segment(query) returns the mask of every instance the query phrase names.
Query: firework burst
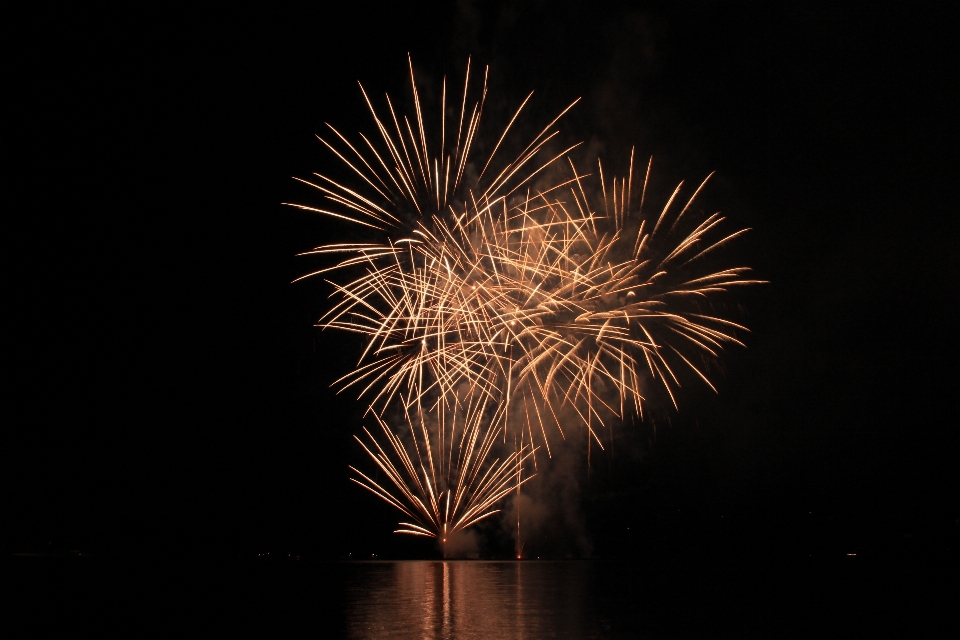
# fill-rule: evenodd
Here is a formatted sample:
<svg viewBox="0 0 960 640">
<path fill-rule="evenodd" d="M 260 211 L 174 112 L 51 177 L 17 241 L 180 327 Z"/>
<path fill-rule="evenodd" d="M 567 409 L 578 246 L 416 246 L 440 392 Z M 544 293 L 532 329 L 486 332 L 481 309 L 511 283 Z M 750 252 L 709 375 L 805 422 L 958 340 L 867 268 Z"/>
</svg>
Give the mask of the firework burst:
<svg viewBox="0 0 960 640">
<path fill-rule="evenodd" d="M 462 95 L 449 107 L 444 79 L 440 102 L 439 135 L 429 138 L 412 65 L 413 116 L 400 116 L 388 95 L 380 112 L 360 86 L 377 132 L 354 143 L 331 126 L 332 138 L 320 140 L 351 170 L 350 184 L 318 174 L 306 183 L 323 193 L 327 207 L 291 206 L 339 218 L 378 234 L 376 242 L 325 244 L 301 255 L 340 256 L 339 261 L 302 277 L 350 272 L 354 279 L 332 284 L 335 302 L 318 326 L 356 332 L 369 338 L 356 369 L 336 382 L 343 388 L 355 388 L 366 401 L 382 435 L 367 432 L 361 444 L 388 479 L 387 487 L 354 468 L 354 480 L 412 518 L 397 531 L 441 539 L 495 512 L 496 503 L 521 482 L 523 464 L 542 442 L 549 454 L 551 433 L 579 423 L 601 447 L 600 428 L 632 411 L 642 417 L 649 394 L 661 389 L 674 407 L 682 380 L 698 379 L 715 391 L 710 372 L 726 345 L 743 345 L 738 335 L 748 329 L 726 317 L 718 304 L 732 289 L 758 283 L 744 266 L 715 266 L 722 248 L 748 230 L 722 231 L 723 215 L 703 215 L 696 201 L 709 176 L 687 198 L 682 182 L 652 215 L 647 197 L 652 159 L 641 177 L 635 173 L 632 151 L 625 176 L 607 178 L 599 161 L 595 175 L 579 170 L 567 155 L 576 145 L 554 153 L 556 123 L 572 104 L 525 143 L 514 160 L 499 162 L 498 155 L 530 97 L 523 100 L 482 165 L 471 160 L 488 91 L 485 71 L 479 98 L 471 103 L 469 61 Z M 514 452 L 490 463 L 496 439 L 506 444 L 511 428 L 518 444 Z M 384 416 L 395 406 L 405 427 L 393 432 Z"/>
<path fill-rule="evenodd" d="M 502 250 L 519 231 L 508 226 L 519 217 L 536 226 L 534 199 L 551 204 L 548 187 L 531 197 L 530 184 L 577 144 L 558 153 L 546 153 L 557 132 L 550 130 L 573 103 L 530 139 L 515 160 L 497 164 L 497 154 L 531 96 L 527 96 L 508 123 L 479 172 L 470 160 L 486 97 L 486 72 L 480 98 L 469 107 L 470 67 L 468 63 L 456 131 L 447 132 L 447 91 L 443 82 L 438 153 L 431 155 L 412 65 L 410 75 L 415 117 L 398 117 L 392 101 L 386 96 L 387 116 L 381 116 L 361 86 L 364 99 L 376 125 L 378 136 L 359 135 L 364 144 L 355 144 L 330 126 L 340 146 L 321 140 L 350 169 L 359 185 L 353 187 L 316 173 L 314 181 L 300 180 L 323 193 L 331 208 L 289 205 L 338 218 L 383 233 L 381 242 L 326 244 L 300 255 L 346 255 L 340 262 L 298 278 L 314 277 L 355 266 L 363 271 L 355 280 L 343 284 L 331 283 L 339 300 L 320 321 L 320 326 L 358 332 L 370 338 L 357 369 L 339 381 L 346 388 L 359 384 L 361 396 L 370 393 L 369 406 L 382 411 L 399 394 L 406 397 L 406 404 L 446 400 L 465 382 L 495 398 L 509 366 L 496 351 L 498 327 L 505 320 L 510 301 L 509 291 L 490 293 L 486 275 L 503 261 Z M 465 174 L 476 175 L 466 185 Z"/>
<path fill-rule="evenodd" d="M 748 330 L 714 310 L 714 302 L 722 299 L 731 289 L 763 282 L 749 277 L 750 268 L 741 266 L 715 267 L 709 257 L 748 229 L 723 233 L 721 213 L 704 216 L 696 211 L 695 200 L 711 176 L 702 182 L 681 208 L 678 199 L 684 183 L 679 184 L 660 211 L 648 217 L 644 209 L 652 159 L 634 193 L 633 153 L 626 176 L 605 182 L 602 164 L 598 163 L 600 203 L 594 208 L 583 185 L 588 178 L 568 160 L 572 178 L 559 184 L 568 191 L 564 202 L 557 192 L 550 201 L 543 197 L 538 224 L 522 222 L 520 236 L 502 247 L 500 272 L 513 276 L 500 292 L 513 303 L 513 310 L 501 318 L 498 329 L 509 335 L 504 341 L 510 368 L 500 386 L 508 403 L 517 405 L 531 438 L 536 424 L 549 450 L 545 421 L 562 430 L 562 422 L 581 422 L 595 441 L 602 445 L 595 429 L 613 417 L 621 419 L 631 410 L 643 417 L 645 393 L 661 388 L 676 409 L 676 390 L 686 372 L 716 391 L 708 372 L 728 344 L 743 346 L 736 333 Z"/>
</svg>

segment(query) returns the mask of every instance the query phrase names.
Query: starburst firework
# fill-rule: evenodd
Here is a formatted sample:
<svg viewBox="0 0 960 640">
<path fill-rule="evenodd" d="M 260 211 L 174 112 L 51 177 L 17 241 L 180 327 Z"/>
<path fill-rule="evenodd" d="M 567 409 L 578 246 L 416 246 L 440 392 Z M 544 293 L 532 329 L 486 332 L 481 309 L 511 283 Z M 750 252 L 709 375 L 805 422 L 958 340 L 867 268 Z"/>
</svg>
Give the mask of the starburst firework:
<svg viewBox="0 0 960 640">
<path fill-rule="evenodd" d="M 331 282 L 336 302 L 318 325 L 359 333 L 369 338 L 356 369 L 337 381 L 344 388 L 357 387 L 383 432 L 386 446 L 368 430 L 364 448 L 399 493 L 393 493 L 355 469 L 358 482 L 415 520 L 401 532 L 439 536 L 488 514 L 504 493 L 500 479 L 519 477 L 538 437 L 549 453 L 551 431 L 563 432 L 564 423 L 584 424 L 589 438 L 602 445 L 597 428 L 633 410 L 642 417 L 647 393 L 662 388 L 673 405 L 685 371 L 712 387 L 708 368 L 727 344 L 743 345 L 736 333 L 747 329 L 714 310 L 712 303 L 731 288 L 761 282 L 747 277 L 749 267 L 713 267 L 709 256 L 747 230 L 721 234 L 722 215 L 702 216 L 694 204 L 709 175 L 680 208 L 682 182 L 655 215 L 646 216 L 650 162 L 642 180 L 634 176 L 633 152 L 625 177 L 606 181 L 600 163 L 596 177 L 578 170 L 568 154 L 577 145 L 552 153 L 558 132 L 551 129 L 572 104 L 525 144 L 513 161 L 496 160 L 530 95 L 518 107 L 478 172 L 471 159 L 486 98 L 486 71 L 480 97 L 469 106 L 469 61 L 461 99 L 451 107 L 457 127 L 448 131 L 446 79 L 441 90 L 439 138 L 429 139 L 411 62 L 413 117 L 400 117 L 388 95 L 380 113 L 360 86 L 378 134 L 353 143 L 331 126 L 334 140 L 320 139 L 352 172 L 354 185 L 319 175 L 306 183 L 322 192 L 330 207 L 294 205 L 377 231 L 380 241 L 323 245 L 303 254 L 346 256 L 304 278 L 352 269 L 356 276 L 348 282 Z M 493 439 L 517 428 L 525 445 L 501 462 L 487 464 Z M 383 421 L 390 406 L 399 407 L 410 434 L 405 440 Z M 424 426 L 423 415 L 438 415 L 433 435 Z M 492 484 L 474 485 L 478 477 Z"/>
</svg>

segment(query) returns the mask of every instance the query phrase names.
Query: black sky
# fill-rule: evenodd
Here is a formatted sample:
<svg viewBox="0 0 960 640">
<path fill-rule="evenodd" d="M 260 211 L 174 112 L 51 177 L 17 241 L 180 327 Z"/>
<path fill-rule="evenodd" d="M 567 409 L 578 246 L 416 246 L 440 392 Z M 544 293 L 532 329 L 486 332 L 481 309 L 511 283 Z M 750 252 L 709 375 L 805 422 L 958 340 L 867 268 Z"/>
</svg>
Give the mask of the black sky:
<svg viewBox="0 0 960 640">
<path fill-rule="evenodd" d="M 310 266 L 293 255 L 344 233 L 338 225 L 280 205 L 315 197 L 290 178 L 336 168 L 315 137 L 327 121 L 349 132 L 370 129 L 356 84 L 403 95 L 407 52 L 425 77 L 460 76 L 467 55 L 490 67 L 494 94 L 509 105 L 536 89 L 535 115 L 584 96 L 564 126 L 565 134 L 614 159 L 636 146 L 665 181 L 696 180 L 716 169 L 711 198 L 736 224 L 753 228 L 739 252 L 771 284 L 744 295 L 750 348 L 730 354 L 718 397 L 691 390 L 684 406 L 642 459 L 616 454 L 584 489 L 582 509 L 596 552 L 611 554 L 631 540 L 610 532 L 679 509 L 692 519 L 643 534 L 707 539 L 717 515 L 740 518 L 745 536 L 814 544 L 795 531 L 803 513 L 835 518 L 829 544 L 872 544 L 908 529 L 924 532 L 931 546 L 955 533 L 958 497 L 956 285 L 956 85 L 946 16 L 920 15 L 901 3 L 800 3 L 771 7 L 747 3 L 454 3 L 432 6 L 353 2 L 345 6 L 216 14 L 164 13 L 41 15 L 24 21 L 22 43 L 10 65 L 4 137 L 8 169 L 8 340 L 11 346 L 4 453 L 10 470 L 2 542 L 7 552 L 47 545 L 112 552 L 183 549 L 246 553 L 268 548 L 337 555 L 350 548 L 401 552 L 390 533 L 394 514 L 348 482 L 347 466 L 361 454 L 350 438 L 361 426 L 359 402 L 328 387 L 356 362 L 356 340 L 312 329 L 327 296 L 323 283 L 288 284 Z"/>
</svg>

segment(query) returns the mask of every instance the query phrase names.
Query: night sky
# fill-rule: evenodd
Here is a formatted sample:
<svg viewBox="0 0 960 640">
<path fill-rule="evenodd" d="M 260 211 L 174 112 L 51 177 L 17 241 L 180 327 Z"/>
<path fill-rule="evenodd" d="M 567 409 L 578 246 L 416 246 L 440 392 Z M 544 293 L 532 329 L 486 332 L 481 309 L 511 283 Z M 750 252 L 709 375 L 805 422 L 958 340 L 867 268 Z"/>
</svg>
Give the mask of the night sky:
<svg viewBox="0 0 960 640">
<path fill-rule="evenodd" d="M 329 290 L 322 282 L 289 283 L 316 264 L 293 254 L 348 235 L 348 227 L 279 203 L 317 204 L 319 197 L 290 178 L 342 169 L 314 136 L 329 122 L 348 133 L 372 130 L 357 84 L 405 99 L 407 52 L 424 80 L 461 77 L 467 56 L 491 67 L 491 99 L 513 106 L 534 89 L 533 121 L 584 97 L 562 125 L 563 135 L 618 163 L 634 144 L 665 185 L 717 173 L 706 197 L 736 225 L 753 228 L 735 254 L 771 283 L 742 294 L 748 349 L 728 350 L 716 397 L 705 387 L 684 389 L 680 412 L 658 427 L 656 440 L 617 445 L 578 481 L 579 509 L 593 556 L 612 557 L 648 548 L 734 551 L 741 554 L 955 554 L 960 523 L 957 419 L 957 336 L 956 85 L 946 16 L 918 15 L 901 3 L 639 3 L 591 4 L 574 2 L 399 4 L 352 2 L 338 8 L 218 14 L 151 12 L 36 16 L 24 24 L 24 44 L 10 61 L 5 126 L 7 203 L 8 359 L 4 451 L 8 472 L 2 518 L 3 552 L 76 549 L 99 554 L 249 555 L 265 551 L 329 558 L 376 553 L 384 557 L 431 556 L 432 547 L 392 535 L 394 511 L 348 481 L 347 464 L 365 464 L 351 436 L 361 430 L 363 407 L 350 392 L 339 395 L 329 385 L 355 365 L 361 341 L 311 326 L 324 311 Z"/>
</svg>

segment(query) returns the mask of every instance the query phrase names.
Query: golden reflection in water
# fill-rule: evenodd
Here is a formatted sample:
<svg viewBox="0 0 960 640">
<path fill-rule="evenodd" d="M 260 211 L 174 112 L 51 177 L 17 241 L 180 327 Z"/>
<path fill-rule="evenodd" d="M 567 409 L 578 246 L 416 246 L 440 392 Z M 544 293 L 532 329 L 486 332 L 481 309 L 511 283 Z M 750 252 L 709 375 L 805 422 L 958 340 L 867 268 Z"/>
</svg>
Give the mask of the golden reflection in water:
<svg viewBox="0 0 960 640">
<path fill-rule="evenodd" d="M 347 635 L 351 638 L 529 639 L 602 637 L 605 624 L 593 606 L 588 564 L 556 562 L 410 561 L 357 564 L 347 591 L 346 615 Z"/>
<path fill-rule="evenodd" d="M 447 631 L 450 627 L 450 562 L 442 562 L 443 572 L 443 629 Z"/>
</svg>

